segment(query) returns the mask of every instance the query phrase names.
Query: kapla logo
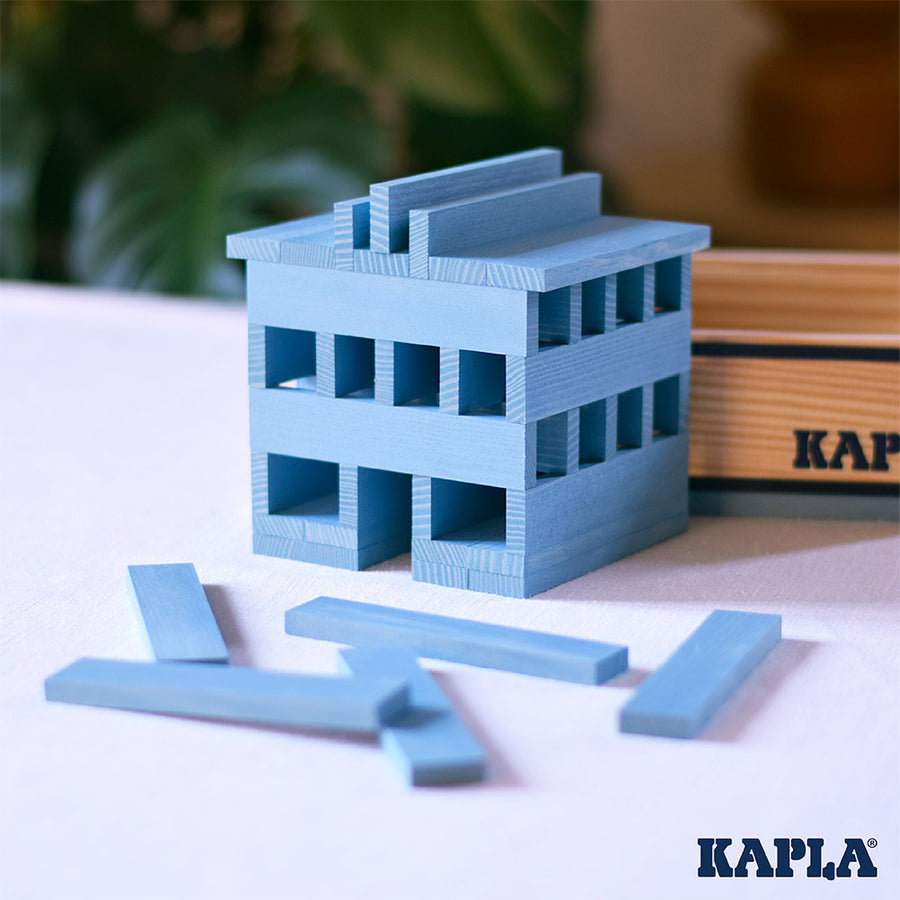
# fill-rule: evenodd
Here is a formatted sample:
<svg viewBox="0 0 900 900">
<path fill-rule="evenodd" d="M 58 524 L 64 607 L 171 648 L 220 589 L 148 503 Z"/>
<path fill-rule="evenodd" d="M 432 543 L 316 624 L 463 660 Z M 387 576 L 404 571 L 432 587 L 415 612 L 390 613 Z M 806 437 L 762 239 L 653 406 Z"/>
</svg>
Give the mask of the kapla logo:
<svg viewBox="0 0 900 900">
<path fill-rule="evenodd" d="M 793 469 L 843 469 L 846 456 L 853 470 L 889 471 L 890 467 L 889 457 L 900 452 L 900 432 L 871 432 L 865 443 L 855 431 L 838 431 L 836 441 L 830 437 L 827 430 L 794 430 L 795 450 Z M 833 449 L 829 451 L 823 447 L 823 440 L 828 444 L 834 441 Z"/>
<path fill-rule="evenodd" d="M 792 878 L 795 874 L 792 864 L 805 861 L 805 874 L 802 865 L 797 871 L 807 877 L 828 879 L 856 877 L 869 878 L 877 876 L 877 870 L 868 851 L 877 845 L 877 839 L 845 838 L 842 857 L 837 864 L 833 861 L 823 862 L 824 838 L 775 838 L 768 853 L 759 838 L 742 838 L 742 852 L 737 851 L 737 845 L 729 852 L 734 842 L 729 838 L 699 838 L 698 842 L 700 853 L 699 877 L 748 877 L 751 864 L 758 878 Z"/>
</svg>

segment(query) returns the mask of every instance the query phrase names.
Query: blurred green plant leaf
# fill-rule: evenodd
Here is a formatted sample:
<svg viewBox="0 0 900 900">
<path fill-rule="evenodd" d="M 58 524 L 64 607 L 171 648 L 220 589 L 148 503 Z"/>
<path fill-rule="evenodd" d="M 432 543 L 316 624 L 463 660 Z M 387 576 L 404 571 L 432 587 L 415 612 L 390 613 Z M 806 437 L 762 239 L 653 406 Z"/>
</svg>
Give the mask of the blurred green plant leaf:
<svg viewBox="0 0 900 900">
<path fill-rule="evenodd" d="M 365 70 L 383 78 L 410 96 L 451 111 L 483 114 L 548 106 L 564 87 L 569 72 L 579 64 L 584 4 L 579 2 L 548 2 L 544 0 L 455 0 L 451 2 L 385 2 L 381 0 L 315 0 L 310 5 L 312 21 L 330 33 Z"/>
<path fill-rule="evenodd" d="M 146 128 L 124 141 L 93 170 L 77 193 L 70 257 L 72 271 L 79 280 L 109 287 L 191 295 L 240 296 L 243 283 L 240 264 L 224 259 L 224 235 L 326 209 L 336 200 L 365 193 L 383 163 L 384 148 L 378 128 L 361 114 L 357 94 L 328 84 L 310 84 L 282 96 L 244 121 L 233 135 L 223 136 L 210 115 L 193 108 L 164 114 Z"/>
<path fill-rule="evenodd" d="M 50 125 L 18 71 L 6 68 L 0 71 L 0 108 L 2 112 L 2 126 L 0 130 L 0 277 L 25 278 L 32 273 L 35 260 L 35 195 L 39 175 L 51 133 Z"/>
</svg>

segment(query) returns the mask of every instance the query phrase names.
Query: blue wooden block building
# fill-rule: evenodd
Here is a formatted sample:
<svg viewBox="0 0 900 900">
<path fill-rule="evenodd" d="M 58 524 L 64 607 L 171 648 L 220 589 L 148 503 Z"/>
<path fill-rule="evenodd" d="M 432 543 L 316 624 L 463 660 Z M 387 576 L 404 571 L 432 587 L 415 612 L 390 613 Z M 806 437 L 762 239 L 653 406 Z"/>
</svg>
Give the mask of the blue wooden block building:
<svg viewBox="0 0 900 900">
<path fill-rule="evenodd" d="M 687 522 L 687 407 L 690 358 L 690 254 L 710 243 L 706 226 L 602 216 L 598 174 L 563 175 L 560 151 L 542 149 L 370 186 L 370 196 L 335 204 L 333 213 L 229 236 L 228 256 L 247 260 L 254 550 L 258 553 L 359 570 L 411 549 L 414 579 L 518 597 L 532 595 L 683 531 Z"/>
</svg>

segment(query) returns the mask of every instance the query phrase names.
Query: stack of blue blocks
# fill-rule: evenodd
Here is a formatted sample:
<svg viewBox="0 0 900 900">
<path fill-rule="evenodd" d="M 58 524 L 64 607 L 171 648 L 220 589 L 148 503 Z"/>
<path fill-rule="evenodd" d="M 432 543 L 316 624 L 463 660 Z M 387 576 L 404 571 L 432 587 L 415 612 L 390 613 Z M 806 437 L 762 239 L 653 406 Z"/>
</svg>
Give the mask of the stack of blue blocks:
<svg viewBox="0 0 900 900">
<path fill-rule="evenodd" d="M 336 203 L 333 213 L 229 236 L 228 256 L 247 260 L 254 551 L 259 553 L 358 570 L 410 550 L 415 580 L 517 597 L 530 596 L 683 531 L 687 522 L 687 406 L 690 359 L 690 253 L 709 245 L 708 227 L 600 215 L 600 175 L 563 175 L 560 151 L 541 149 L 371 186 L 368 197 Z"/>
</svg>

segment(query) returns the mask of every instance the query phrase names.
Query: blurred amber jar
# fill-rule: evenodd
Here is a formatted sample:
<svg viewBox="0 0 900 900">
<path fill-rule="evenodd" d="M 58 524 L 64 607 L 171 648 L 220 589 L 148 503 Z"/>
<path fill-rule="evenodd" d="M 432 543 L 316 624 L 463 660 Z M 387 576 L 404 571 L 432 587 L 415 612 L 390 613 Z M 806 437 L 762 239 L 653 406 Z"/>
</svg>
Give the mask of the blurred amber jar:
<svg viewBox="0 0 900 900">
<path fill-rule="evenodd" d="M 750 178 L 760 190 L 771 196 L 814 202 L 866 202 L 896 199 L 900 181 L 900 71 L 898 67 L 898 32 L 900 5 L 894 0 L 771 0 L 757 5 L 781 23 L 784 41 L 773 53 L 759 62 L 749 74 L 746 101 L 746 149 Z"/>
</svg>

